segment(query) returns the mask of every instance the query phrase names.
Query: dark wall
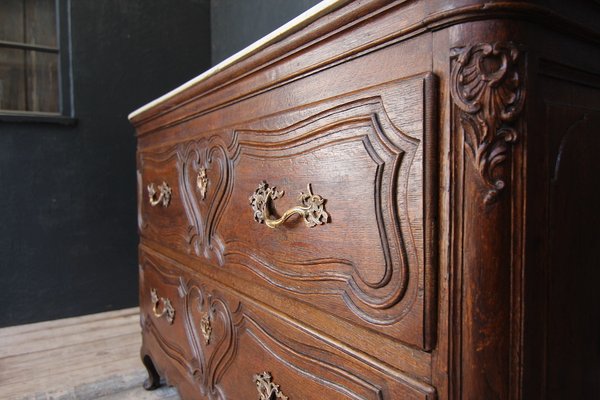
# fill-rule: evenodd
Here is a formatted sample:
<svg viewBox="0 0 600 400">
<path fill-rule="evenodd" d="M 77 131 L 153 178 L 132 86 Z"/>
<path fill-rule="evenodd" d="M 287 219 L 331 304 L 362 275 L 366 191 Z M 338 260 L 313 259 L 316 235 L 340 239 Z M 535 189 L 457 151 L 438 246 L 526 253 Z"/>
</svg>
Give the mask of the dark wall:
<svg viewBox="0 0 600 400">
<path fill-rule="evenodd" d="M 320 0 L 211 0 L 211 7 L 212 63 L 214 65 L 279 27 L 316 4 Z"/>
<path fill-rule="evenodd" d="M 210 64 L 210 0 L 77 0 L 71 2 L 73 86 L 76 125 L 71 127 L 49 124 L 0 122 L 0 305 L 0 326 L 4 326 L 77 315 L 137 305 L 137 251 L 135 149 L 134 131 L 127 121 L 128 113 L 205 70 Z"/>
</svg>

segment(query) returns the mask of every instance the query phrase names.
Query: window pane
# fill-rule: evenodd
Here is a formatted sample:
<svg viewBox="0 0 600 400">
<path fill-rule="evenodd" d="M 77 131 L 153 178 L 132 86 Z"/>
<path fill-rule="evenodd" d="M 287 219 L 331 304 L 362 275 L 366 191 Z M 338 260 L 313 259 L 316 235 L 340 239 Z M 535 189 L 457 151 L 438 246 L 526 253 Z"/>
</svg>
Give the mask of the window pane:
<svg viewBox="0 0 600 400">
<path fill-rule="evenodd" d="M 50 52 L 35 50 L 18 49 L 0 44 L 0 109 L 7 111 L 60 112 L 58 67 L 59 63 L 59 55 L 58 50 Z M 56 0 L 0 0 L 0 40 L 35 45 L 58 48 L 56 20 Z"/>
<path fill-rule="evenodd" d="M 47 53 L 35 51 L 27 51 L 26 61 L 27 71 L 26 85 L 27 95 L 27 111 L 59 112 L 59 107 L 58 98 L 59 94 L 58 87 L 58 55 L 53 53 Z"/>
<path fill-rule="evenodd" d="M 25 51 L 17 49 L 4 48 L 0 48 L 0 109 L 5 110 L 26 110 L 25 64 Z"/>
<path fill-rule="evenodd" d="M 16 42 L 25 42 L 23 22 L 24 23 L 24 0 L 0 0 L 0 40 Z"/>
<path fill-rule="evenodd" d="M 56 9 L 54 0 L 25 0 L 25 42 L 29 44 L 33 44 L 57 47 L 56 16 Z"/>
</svg>

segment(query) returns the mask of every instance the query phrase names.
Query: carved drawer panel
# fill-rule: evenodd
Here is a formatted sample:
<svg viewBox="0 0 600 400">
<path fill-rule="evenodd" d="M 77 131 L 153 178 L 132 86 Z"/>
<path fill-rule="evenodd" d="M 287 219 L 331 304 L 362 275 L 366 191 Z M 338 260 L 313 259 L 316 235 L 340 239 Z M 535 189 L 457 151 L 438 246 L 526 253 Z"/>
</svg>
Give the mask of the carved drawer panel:
<svg viewBox="0 0 600 400">
<path fill-rule="evenodd" d="M 161 150 L 150 150 L 140 153 L 140 229 L 143 237 L 199 259 L 199 263 L 226 270 L 241 278 L 266 285 L 275 291 L 316 306 L 352 322 L 425 350 L 432 349 L 434 325 L 434 230 L 435 207 L 427 206 L 435 203 L 436 140 L 434 131 L 435 78 L 426 73 L 308 105 L 302 108 L 231 128 L 230 134 L 197 132 L 198 137 Z M 170 182 L 170 204 L 159 204 L 158 183 Z M 338 328 L 331 323 L 316 327 L 332 334 Z M 348 343 L 362 348 L 364 342 Z M 155 181 L 157 194 L 150 190 Z"/>
<path fill-rule="evenodd" d="M 187 372 L 189 361 L 190 348 L 186 339 L 185 312 L 184 298 L 180 291 L 180 276 L 171 268 L 167 268 L 165 264 L 157 263 L 145 257 L 140 253 L 140 312 L 144 339 L 151 338 L 155 344 L 170 361 L 169 367 L 176 367 L 183 371 Z"/>
<path fill-rule="evenodd" d="M 144 347 L 142 351 L 150 354 L 157 367 L 180 391 L 182 398 L 198 398 L 196 392 L 206 399 L 379 399 L 383 398 L 426 399 L 433 395 L 433 390 L 425 384 L 416 384 L 398 374 L 385 374 L 345 354 L 341 348 L 336 348 L 323 342 L 317 333 L 293 325 L 285 317 L 256 303 L 245 300 L 226 289 L 205 281 L 198 275 L 158 254 L 142 253 L 141 259 L 145 269 L 176 271 L 172 277 L 178 276 L 178 291 L 182 308 L 177 316 L 184 327 L 186 344 L 190 349 L 188 357 L 180 357 L 168 347 L 160 344 L 163 339 L 157 338 L 155 331 L 145 330 Z"/>
<path fill-rule="evenodd" d="M 222 199 L 228 178 L 229 167 L 226 159 L 225 146 L 217 136 L 209 140 L 206 139 L 181 143 L 164 149 L 138 153 L 138 194 L 139 228 L 142 236 L 187 254 L 193 254 L 220 263 L 221 259 L 215 259 L 221 253 L 212 251 L 212 227 L 218 211 L 217 206 Z M 221 243 L 216 243 L 217 248 Z"/>
<path fill-rule="evenodd" d="M 138 153 L 138 226 L 141 235 L 176 249 L 184 249 L 184 244 L 190 241 L 187 219 L 184 208 L 184 195 L 180 186 L 178 168 L 179 161 L 177 153 L 173 151 L 152 153 Z"/>
<path fill-rule="evenodd" d="M 424 205 L 434 202 L 435 172 L 435 136 L 432 132 L 435 82 L 433 75 L 425 74 L 342 96 L 235 128 L 229 151 L 232 167 L 231 192 L 222 206 L 224 210 L 215 231 L 223 248 L 225 266 L 248 279 L 260 281 L 301 300 L 335 312 L 345 318 L 424 349 L 431 348 L 433 324 L 432 300 L 433 252 L 431 228 L 435 209 Z"/>
</svg>

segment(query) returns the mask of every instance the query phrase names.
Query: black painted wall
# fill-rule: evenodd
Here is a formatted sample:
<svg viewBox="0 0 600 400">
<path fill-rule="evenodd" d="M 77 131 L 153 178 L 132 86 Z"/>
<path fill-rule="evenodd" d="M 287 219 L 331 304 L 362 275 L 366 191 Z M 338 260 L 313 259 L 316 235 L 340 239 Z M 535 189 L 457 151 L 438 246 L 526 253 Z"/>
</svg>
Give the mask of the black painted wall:
<svg viewBox="0 0 600 400">
<path fill-rule="evenodd" d="M 12 123 L 0 121 L 0 302 L 3 310 L 0 314 L 0 327 L 130 307 L 137 304 L 137 245 L 135 159 L 135 137 L 126 117 L 128 113 L 197 75 L 222 60 L 280 26 L 320 1 L 313 0 L 61 0 L 68 2 L 71 14 L 73 101 L 76 126 L 41 123 Z"/>
<path fill-rule="evenodd" d="M 0 327 L 134 306 L 137 302 L 137 248 L 135 154 L 134 132 L 127 120 L 128 113 L 196 75 L 210 66 L 210 0 L 75 0 L 71 2 L 73 85 L 76 125 L 72 127 L 48 124 L 0 122 L 0 305 Z"/>
<path fill-rule="evenodd" d="M 216 64 L 282 25 L 318 3 L 320 0 L 211 0 L 212 65 Z"/>
</svg>

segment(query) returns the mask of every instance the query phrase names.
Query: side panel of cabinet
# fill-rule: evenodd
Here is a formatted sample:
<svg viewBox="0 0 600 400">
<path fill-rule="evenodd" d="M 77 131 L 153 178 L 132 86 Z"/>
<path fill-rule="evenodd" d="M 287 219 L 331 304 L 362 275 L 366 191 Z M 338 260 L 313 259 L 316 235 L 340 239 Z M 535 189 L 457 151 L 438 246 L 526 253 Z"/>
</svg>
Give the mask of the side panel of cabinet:
<svg viewBox="0 0 600 400">
<path fill-rule="evenodd" d="M 597 183 L 600 175 L 600 75 L 569 67 L 558 62 L 541 59 L 539 66 L 538 87 L 541 97 L 538 107 L 539 129 L 540 136 L 535 138 L 536 149 L 532 151 L 532 169 L 539 171 L 531 196 L 534 200 L 531 225 L 541 225 L 540 233 L 532 236 L 531 250 L 536 259 L 532 261 L 528 273 L 529 320 L 526 326 L 528 356 L 526 360 L 526 377 L 534 377 L 526 382 L 526 396 L 534 394 L 550 399 L 579 398 L 600 398 L 600 367 L 600 293 L 597 286 L 600 281 L 599 257 L 600 237 L 597 230 L 600 225 L 600 190 Z"/>
</svg>

